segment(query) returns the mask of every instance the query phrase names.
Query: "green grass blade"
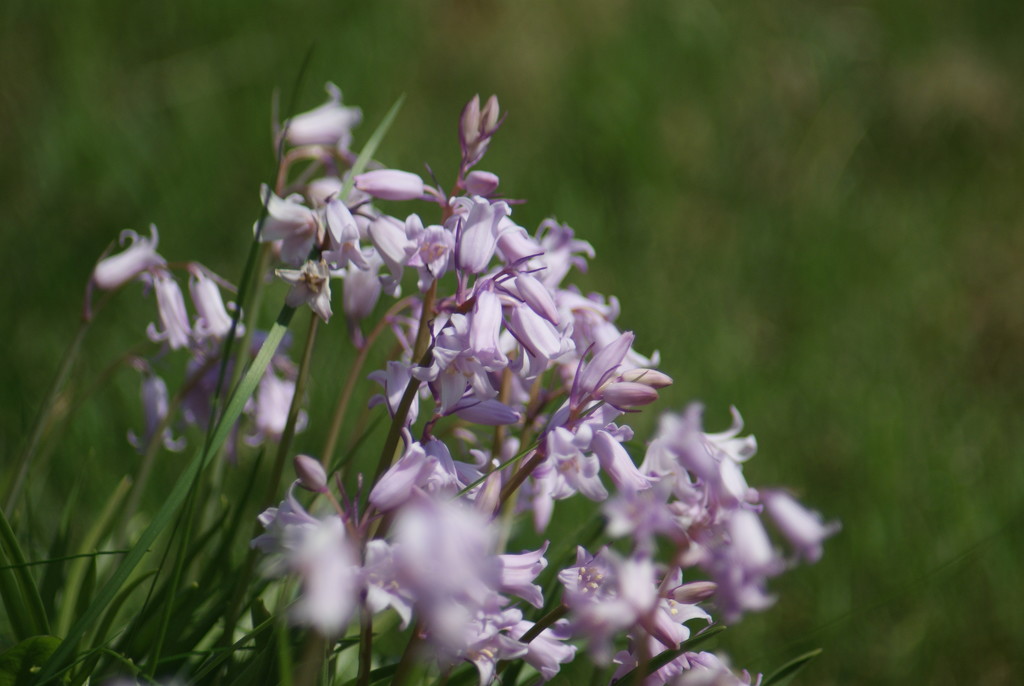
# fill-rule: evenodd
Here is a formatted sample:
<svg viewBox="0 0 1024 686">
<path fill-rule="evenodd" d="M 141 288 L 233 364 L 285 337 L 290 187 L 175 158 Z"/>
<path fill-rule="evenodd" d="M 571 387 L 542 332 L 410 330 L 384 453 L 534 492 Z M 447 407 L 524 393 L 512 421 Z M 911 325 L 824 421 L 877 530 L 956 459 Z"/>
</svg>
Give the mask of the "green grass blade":
<svg viewBox="0 0 1024 686">
<path fill-rule="evenodd" d="M 65 666 L 83 635 L 99 618 L 160 534 L 171 523 L 178 509 L 184 502 L 194 482 L 211 455 L 215 454 L 227 438 L 245 403 L 256 387 L 286 331 L 295 309 L 286 306 L 269 332 L 259 352 L 229 402 L 211 440 L 204 450 L 197 452 L 166 497 L 160 509 L 118 568 L 98 592 L 88 610 L 72 625 L 60 646 L 40 673 L 36 683 L 41 684 L 51 681 Z"/>
<path fill-rule="evenodd" d="M 354 183 L 355 176 L 362 173 L 366 168 L 393 122 L 404 102 L 405 96 L 404 94 L 399 97 L 386 114 L 372 134 L 358 156 L 348 176 L 345 180 L 339 195 L 343 199 L 347 197 Z"/>
<path fill-rule="evenodd" d="M 0 509 L 0 546 L 10 559 L 13 567 L 9 572 L 17 584 L 27 624 L 21 625 L 32 635 L 49 634 L 49 625 L 44 607 L 36 585 L 13 530 L 4 513 Z M 8 603 L 8 595 L 11 591 L 6 583 L 0 589 L 4 594 L 5 603 Z M 6 574 L 7 570 L 0 574 Z"/>
<path fill-rule="evenodd" d="M 76 613 L 81 610 L 78 597 L 82 590 L 91 565 L 94 567 L 95 557 L 87 555 L 75 561 L 70 567 L 64 587 L 65 595 L 60 608 L 55 626 L 57 635 L 65 635 Z M 99 517 L 87 533 L 79 550 L 79 554 L 87 554 L 94 551 L 114 521 L 116 513 L 131 487 L 131 480 L 125 476 L 115 488 Z"/>
<path fill-rule="evenodd" d="M 765 679 L 762 686 L 783 686 L 789 683 L 795 675 L 799 672 L 812 660 L 820 655 L 824 651 L 819 648 L 803 654 L 786 663 Z"/>
</svg>

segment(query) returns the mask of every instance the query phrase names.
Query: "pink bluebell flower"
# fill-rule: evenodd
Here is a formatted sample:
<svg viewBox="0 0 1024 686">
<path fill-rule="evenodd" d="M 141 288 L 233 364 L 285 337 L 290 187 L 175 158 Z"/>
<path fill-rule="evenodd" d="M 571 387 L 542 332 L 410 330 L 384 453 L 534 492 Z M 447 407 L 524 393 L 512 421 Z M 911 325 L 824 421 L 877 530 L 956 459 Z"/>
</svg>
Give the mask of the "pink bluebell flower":
<svg viewBox="0 0 1024 686">
<path fill-rule="evenodd" d="M 166 264 L 166 260 L 156 251 L 159 237 L 156 226 L 150 224 L 150 238 L 145 238 L 131 230 L 125 230 L 120 233 L 119 244 L 124 245 L 126 241 L 130 241 L 128 247 L 119 253 L 102 259 L 95 265 L 91 278 L 92 282 L 100 289 L 111 290 L 119 287 L 149 269 Z"/>
<path fill-rule="evenodd" d="M 189 323 L 183 294 L 179 285 L 167 269 L 159 269 L 152 276 L 153 285 L 156 296 L 159 316 L 163 329 L 159 330 L 154 323 L 150 323 L 147 328 L 147 335 L 153 342 L 166 342 L 172 350 L 187 347 L 192 339 L 192 331 Z"/>
</svg>

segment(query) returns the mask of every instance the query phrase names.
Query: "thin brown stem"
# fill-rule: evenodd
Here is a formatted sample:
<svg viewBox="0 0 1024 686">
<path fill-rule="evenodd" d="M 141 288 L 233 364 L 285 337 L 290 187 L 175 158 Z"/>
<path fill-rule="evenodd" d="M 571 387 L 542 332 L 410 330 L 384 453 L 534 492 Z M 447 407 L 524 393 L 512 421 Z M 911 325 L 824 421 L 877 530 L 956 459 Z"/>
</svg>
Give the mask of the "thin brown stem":
<svg viewBox="0 0 1024 686">
<path fill-rule="evenodd" d="M 392 463 L 401 433 L 413 401 L 421 383 L 419 379 L 412 375 L 394 416 L 378 462 L 372 483 L 376 482 Z M 421 366 L 430 365 L 431 355 L 429 323 L 433 318 L 433 311 L 437 288 L 436 279 L 425 293 L 418 330 L 412 357 Z"/>
<path fill-rule="evenodd" d="M 411 299 L 407 298 L 399 301 L 392 306 L 376 324 L 360 348 L 347 377 L 335 408 L 320 459 L 322 464 L 326 470 L 330 468 L 340 432 L 356 383 L 362 377 L 362 371 L 370 350 L 375 342 L 387 327 L 393 317 L 411 304 Z"/>
</svg>

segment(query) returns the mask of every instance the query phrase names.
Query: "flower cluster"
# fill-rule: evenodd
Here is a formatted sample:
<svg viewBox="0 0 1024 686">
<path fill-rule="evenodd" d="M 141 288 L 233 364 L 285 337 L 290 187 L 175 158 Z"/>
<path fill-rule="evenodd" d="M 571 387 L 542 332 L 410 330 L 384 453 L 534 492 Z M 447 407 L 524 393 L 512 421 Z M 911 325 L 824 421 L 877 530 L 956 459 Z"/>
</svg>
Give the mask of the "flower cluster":
<svg viewBox="0 0 1024 686">
<path fill-rule="evenodd" d="M 333 282 L 341 287 L 341 311 L 354 346 L 362 352 L 376 340 L 363 331 L 383 297 L 393 301 L 381 321 L 396 339 L 398 354 L 370 376 L 381 388 L 367 403 L 391 423 L 376 474 L 359 475 L 359 492 L 346 492 L 341 475 L 327 476 L 331 455 L 295 457 L 296 480 L 281 503 L 259 515 L 265 532 L 251 542 L 263 553 L 265 574 L 299 578 L 302 588 L 289 610 L 291 620 L 335 639 L 356 627 L 366 641 L 375 616 L 393 611 L 412 638 L 405 660 L 429 660 L 443 673 L 472 662 L 483 685 L 519 659 L 548 681 L 582 649 L 595 663 L 616 666 L 615 680 L 639 668 L 646 684 L 751 683 L 750 674 L 734 674 L 717 655 L 685 650 L 687 641 L 713 623 L 712 611 L 730 622 L 773 603 L 766 582 L 798 559 L 817 561 L 823 540 L 838 529 L 781 490 L 757 490 L 746 483 L 742 465 L 757 452 L 753 436 L 743 437 L 739 412 L 726 432 L 706 433 L 699 404 L 665 415 L 638 465 L 627 446 L 634 438 L 628 415 L 654 402 L 672 379 L 658 368 L 661 356 L 636 350 L 634 334 L 619 327 L 620 303 L 612 296 L 582 292 L 568 281 L 573 270 L 585 270 L 595 251 L 568 226 L 548 218 L 531 231 L 512 216 L 517 203 L 501 196 L 499 176 L 477 168 L 503 120 L 497 99 L 471 99 L 459 120 L 460 165 L 450 190 L 407 170 L 361 167 L 349 147 L 362 113 L 341 103 L 341 91 L 328 84 L 329 102 L 283 123 L 277 134 L 286 146 L 276 184 L 260 190 L 266 216 L 252 227 L 257 240 L 271 244 L 290 307 L 308 306 L 325 323 L 334 317 Z M 129 249 L 97 264 L 92 283 L 107 290 L 137 278 L 156 292 L 161 326 L 150 326 L 149 336 L 171 350 L 188 349 L 194 398 L 209 402 L 210 385 L 202 381 L 216 354 L 207 341 L 224 339 L 232 325 L 212 274 L 195 264 L 188 267 L 196 319 L 190 323 L 181 291 L 156 248 L 155 229 L 151 241 L 135 236 Z M 575 560 L 549 555 L 550 542 L 525 550 L 514 547 L 517 520 L 527 519 L 539 538 L 551 538 L 556 502 L 578 496 L 601 503 L 604 547 L 575 547 Z M 251 406 L 255 437 L 277 439 L 284 432 L 296 374 L 284 359 L 262 382 Z M 166 422 L 168 389 L 147 364 L 143 367 L 147 438 L 177 445 Z M 768 538 L 765 513 L 793 552 L 787 556 Z M 678 654 L 652 671 L 647 664 L 667 650 Z M 200 407 L 186 417 L 206 417 Z M 299 487 L 317 495 L 301 499 Z"/>
</svg>

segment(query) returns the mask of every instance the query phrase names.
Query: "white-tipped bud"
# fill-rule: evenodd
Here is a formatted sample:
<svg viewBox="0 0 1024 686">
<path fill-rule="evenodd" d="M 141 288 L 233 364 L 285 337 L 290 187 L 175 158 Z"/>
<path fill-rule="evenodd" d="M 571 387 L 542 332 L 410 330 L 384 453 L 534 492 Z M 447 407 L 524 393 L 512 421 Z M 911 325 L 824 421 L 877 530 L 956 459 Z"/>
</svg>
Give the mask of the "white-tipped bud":
<svg viewBox="0 0 1024 686">
<path fill-rule="evenodd" d="M 714 595 L 717 589 L 717 584 L 710 581 L 697 581 L 680 585 L 672 591 L 671 595 L 672 599 L 679 603 L 688 604 L 694 604 L 707 599 Z"/>
<path fill-rule="evenodd" d="M 463 143 L 468 146 L 474 145 L 479 138 L 480 122 L 481 115 L 479 95 L 474 95 L 464 108 L 460 120 L 460 132 Z"/>
<path fill-rule="evenodd" d="M 145 238 L 130 230 L 121 231 L 120 244 L 129 241 L 128 247 L 120 253 L 106 257 L 99 261 L 93 271 L 92 280 L 98 288 L 106 290 L 115 289 L 134 278 L 144 271 L 152 267 L 165 264 L 164 258 L 157 253 L 158 234 L 155 225 L 150 225 L 150 238 Z"/>
<path fill-rule="evenodd" d="M 301 454 L 297 454 L 294 458 L 294 468 L 299 481 L 299 485 L 308 490 L 319 493 L 327 492 L 327 476 L 323 467 L 319 461 L 309 455 Z"/>
<path fill-rule="evenodd" d="M 482 488 L 478 493 L 474 502 L 475 509 L 482 514 L 489 517 L 495 513 L 500 503 L 500 497 L 502 482 L 500 471 L 494 470 L 485 480 Z"/>
<path fill-rule="evenodd" d="M 609 383 L 600 388 L 594 396 L 618 409 L 627 410 L 647 405 L 656 401 L 659 396 L 655 389 L 642 383 L 621 381 Z"/>
<path fill-rule="evenodd" d="M 673 379 L 667 375 L 657 370 L 645 368 L 634 368 L 623 373 L 620 378 L 622 381 L 639 383 L 655 389 L 660 389 L 672 385 Z"/>
<path fill-rule="evenodd" d="M 418 175 L 400 170 L 385 169 L 366 172 L 355 177 L 355 187 L 360 190 L 380 199 L 399 201 L 423 198 L 424 186 L 422 179 Z"/>
<path fill-rule="evenodd" d="M 550 291 L 539 281 L 528 273 L 521 273 L 514 278 L 516 286 L 523 301 L 536 313 L 556 326 L 559 324 L 559 315 L 556 303 Z"/>
<path fill-rule="evenodd" d="M 499 184 L 499 177 L 491 172 L 481 171 L 472 171 L 465 177 L 464 184 L 467 192 L 473 195 L 488 196 L 496 190 Z"/>
<path fill-rule="evenodd" d="M 492 95 L 488 99 L 481 112 L 480 117 L 480 129 L 481 133 L 488 136 L 493 134 L 496 130 L 500 114 L 500 110 L 498 100 L 496 95 Z"/>
</svg>

